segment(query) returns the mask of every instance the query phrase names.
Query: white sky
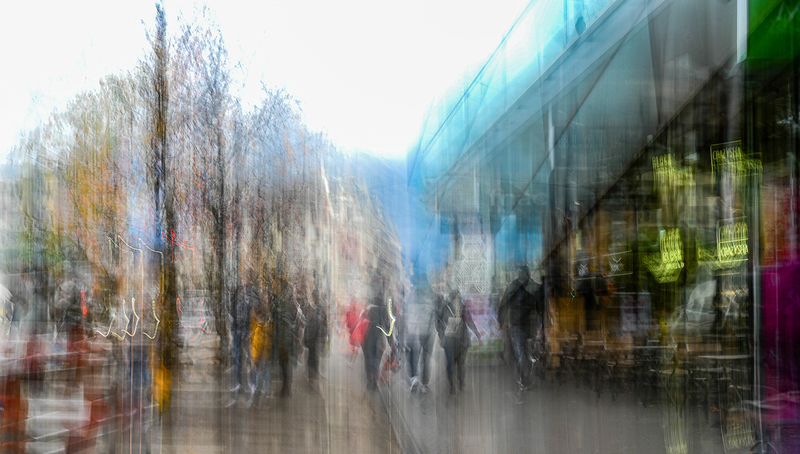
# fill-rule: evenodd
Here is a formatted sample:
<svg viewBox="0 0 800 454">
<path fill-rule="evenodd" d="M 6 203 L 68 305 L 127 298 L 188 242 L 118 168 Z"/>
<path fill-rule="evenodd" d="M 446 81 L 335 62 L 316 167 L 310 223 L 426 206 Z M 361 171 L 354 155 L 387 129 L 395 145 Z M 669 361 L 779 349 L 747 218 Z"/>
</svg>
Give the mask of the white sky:
<svg viewBox="0 0 800 454">
<path fill-rule="evenodd" d="M 255 2 L 242 0 L 208 0 L 211 10 L 216 14 L 228 46 L 231 62 L 242 61 L 244 69 L 233 72 L 247 90 L 242 96 L 259 95 L 261 79 L 270 86 L 283 86 L 301 102 L 310 128 L 324 131 L 345 150 L 358 149 L 388 156 L 404 156 L 417 137 L 426 112 L 433 99 L 463 77 L 466 69 L 485 62 L 529 0 L 407 0 L 403 2 L 383 2 L 372 0 L 288 0 Z M 16 1 L 5 5 L 0 24 L 0 42 L 4 42 L 4 70 L 0 74 L 3 89 L 0 100 L 0 156 L 4 156 L 17 141 L 19 131 L 31 128 L 45 119 L 56 108 L 63 108 L 75 92 L 95 88 L 102 75 L 129 70 L 146 50 L 145 27 L 153 29 L 155 13 L 154 1 L 75 0 L 71 1 Z M 175 32 L 179 10 L 190 16 L 194 2 L 186 0 L 165 0 L 169 31 Z"/>
</svg>

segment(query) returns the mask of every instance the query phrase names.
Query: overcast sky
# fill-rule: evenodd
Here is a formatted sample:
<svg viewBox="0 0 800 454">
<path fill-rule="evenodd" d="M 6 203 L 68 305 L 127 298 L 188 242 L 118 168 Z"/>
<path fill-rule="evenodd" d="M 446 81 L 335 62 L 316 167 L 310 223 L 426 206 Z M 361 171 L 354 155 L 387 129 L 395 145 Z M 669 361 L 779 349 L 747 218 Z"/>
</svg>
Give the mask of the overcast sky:
<svg viewBox="0 0 800 454">
<path fill-rule="evenodd" d="M 233 74 L 247 90 L 242 95 L 246 101 L 259 94 L 262 79 L 267 85 L 284 87 L 300 101 L 311 129 L 324 130 L 344 150 L 358 149 L 388 156 L 404 156 L 415 140 L 430 102 L 465 75 L 465 70 L 485 62 L 529 0 L 407 0 L 403 2 L 381 2 L 373 0 L 282 0 L 278 1 L 212 0 L 207 2 L 218 19 L 230 51 L 230 61 L 243 63 Z M 153 29 L 155 10 L 153 1 L 74 0 L 70 1 L 19 1 L 7 4 L 0 25 L 0 35 L 5 51 L 0 118 L 0 157 L 16 143 L 19 131 L 39 124 L 56 108 L 62 108 L 75 92 L 96 87 L 102 75 L 129 70 L 146 49 L 145 27 Z M 178 13 L 191 14 L 195 2 L 183 0 L 165 0 L 169 28 L 174 32 Z"/>
</svg>

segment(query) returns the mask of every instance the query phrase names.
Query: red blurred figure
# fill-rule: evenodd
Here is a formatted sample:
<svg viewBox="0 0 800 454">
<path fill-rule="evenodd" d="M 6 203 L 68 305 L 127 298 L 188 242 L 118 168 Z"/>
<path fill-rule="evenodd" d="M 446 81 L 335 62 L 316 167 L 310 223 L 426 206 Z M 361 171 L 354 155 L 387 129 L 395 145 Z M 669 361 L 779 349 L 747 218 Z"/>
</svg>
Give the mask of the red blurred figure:
<svg viewBox="0 0 800 454">
<path fill-rule="evenodd" d="M 358 324 L 361 317 L 361 309 L 355 300 L 351 300 L 346 310 L 344 320 L 345 327 L 347 328 L 347 333 L 348 339 L 350 339 Z M 348 354 L 348 361 L 351 365 L 355 361 L 358 351 L 358 347 L 348 342 L 349 349 Z"/>
<path fill-rule="evenodd" d="M 360 316 L 361 311 L 357 304 L 353 299 L 351 301 L 345 313 L 345 325 L 349 334 L 352 334 L 356 327 L 358 323 Z"/>
</svg>

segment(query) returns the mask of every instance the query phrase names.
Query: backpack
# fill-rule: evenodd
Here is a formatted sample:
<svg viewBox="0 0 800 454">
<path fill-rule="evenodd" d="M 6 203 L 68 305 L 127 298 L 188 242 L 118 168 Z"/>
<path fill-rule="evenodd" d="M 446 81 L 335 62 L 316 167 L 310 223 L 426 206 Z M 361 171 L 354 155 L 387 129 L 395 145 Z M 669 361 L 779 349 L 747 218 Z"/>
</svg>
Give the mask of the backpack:
<svg viewBox="0 0 800 454">
<path fill-rule="evenodd" d="M 463 334 L 464 327 L 465 323 L 462 316 L 463 304 L 459 302 L 455 302 L 453 309 L 452 304 L 447 304 L 446 307 L 447 311 L 446 314 L 447 319 L 445 329 L 445 337 L 454 338 L 460 338 Z"/>
</svg>

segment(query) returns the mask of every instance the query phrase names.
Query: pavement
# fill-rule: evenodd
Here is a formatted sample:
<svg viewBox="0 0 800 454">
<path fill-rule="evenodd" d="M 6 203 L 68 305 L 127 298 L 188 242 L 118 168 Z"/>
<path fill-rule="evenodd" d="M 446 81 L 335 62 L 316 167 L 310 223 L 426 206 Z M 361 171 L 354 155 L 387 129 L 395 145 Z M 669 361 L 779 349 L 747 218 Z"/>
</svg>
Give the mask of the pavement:
<svg viewBox="0 0 800 454">
<path fill-rule="evenodd" d="M 349 454 L 400 453 L 401 449 L 381 395 L 366 389 L 363 364 L 360 355 L 353 360 L 346 355 L 346 342 L 342 339 L 336 339 L 327 356 L 321 361 L 323 378 L 313 381 L 306 379 L 306 368 L 300 361 L 295 365 L 292 392 L 289 397 L 279 397 L 274 393 L 282 387 L 276 371 L 272 371 L 272 391 L 251 402 L 249 391 L 233 395 L 230 390 L 230 373 L 215 362 L 217 335 L 196 332 L 186 338 L 180 357 L 181 367 L 173 378 L 171 404 L 168 411 L 161 413 L 147 397 L 146 388 L 132 394 L 129 389 L 133 376 L 129 367 L 106 375 L 105 390 L 118 389 L 124 401 L 109 408 L 109 413 L 93 436 L 86 437 L 83 429 L 89 422 L 90 408 L 84 399 L 83 384 L 69 388 L 64 380 L 49 377 L 41 391 L 34 394 L 28 383 L 24 381 L 14 395 L 22 395 L 24 413 L 19 418 L 21 435 L 13 438 L 9 418 L 4 419 L 0 452 L 61 453 L 66 451 L 90 453 L 162 453 L 217 454 L 274 452 L 279 453 L 344 453 Z M 137 398 L 147 403 L 137 406 Z"/>
<path fill-rule="evenodd" d="M 519 452 L 630 454 L 691 453 L 747 453 L 749 444 L 723 446 L 719 417 L 713 411 L 708 421 L 705 410 L 687 400 L 674 400 L 663 391 L 643 406 L 640 395 L 630 390 L 613 399 L 607 392 L 599 395 L 587 387 L 570 382 L 560 384 L 549 377 L 520 393 L 512 368 L 498 361 L 483 361 L 468 365 L 465 391 L 450 395 L 444 369 L 444 355 L 437 343 L 432 360 L 432 379 L 427 393 L 411 392 L 404 359 L 400 355 L 401 369 L 375 392 L 366 389 L 362 354 L 350 357 L 345 339 L 336 337 L 322 364 L 322 379 L 308 382 L 303 364 L 296 365 L 291 397 L 266 396 L 249 406 L 246 392 L 231 403 L 229 374 L 214 362 L 216 336 L 202 334 L 188 340 L 181 359 L 183 366 L 174 381 L 171 411 L 161 415 L 152 404 L 128 416 L 133 424 L 117 422 L 103 425 L 95 445 L 83 452 L 158 453 L 237 453 L 260 452 L 299 453 L 460 453 L 515 453 Z M 28 452 L 63 452 L 61 438 L 53 437 L 46 443 L 28 446 Z M 41 402 L 31 402 L 30 414 L 43 413 Z M 272 390 L 280 389 L 277 374 L 273 371 Z M 29 433 L 37 426 L 29 424 Z"/>
<path fill-rule="evenodd" d="M 409 382 L 403 371 L 382 391 L 402 449 L 404 453 L 504 453 L 539 452 L 553 454 L 600 453 L 604 454 L 715 453 L 747 453 L 751 443 L 724 448 L 718 420 L 714 416 L 706 422 L 703 410 L 688 403 L 677 405 L 665 394 L 656 396 L 653 402 L 643 405 L 639 393 L 627 391 L 613 399 L 607 392 L 600 395 L 585 386 L 578 386 L 570 382 L 560 384 L 548 376 L 528 390 L 521 393 L 512 368 L 501 363 L 477 363 L 467 367 L 466 390 L 451 395 L 444 368 L 445 361 L 442 349 L 437 345 L 432 361 L 432 377 L 429 390 L 426 394 L 410 392 Z"/>
<path fill-rule="evenodd" d="M 297 364 L 294 370 L 292 396 L 279 398 L 273 391 L 281 389 L 278 374 L 273 370 L 272 393 L 248 405 L 248 395 L 243 393 L 231 406 L 231 395 L 222 383 L 227 383 L 227 375 L 213 364 L 212 348 L 206 348 L 206 355 L 194 348 L 193 364 L 187 366 L 175 390 L 171 424 L 161 423 L 151 437 L 152 452 L 199 453 L 236 453 L 259 452 L 296 453 L 397 453 L 401 451 L 380 394 L 366 391 L 362 362 L 358 360 L 351 364 L 346 357 L 344 344 L 338 339 L 331 348 L 331 353 L 322 360 L 322 378 L 316 381 L 307 381 L 304 364 Z"/>
</svg>

